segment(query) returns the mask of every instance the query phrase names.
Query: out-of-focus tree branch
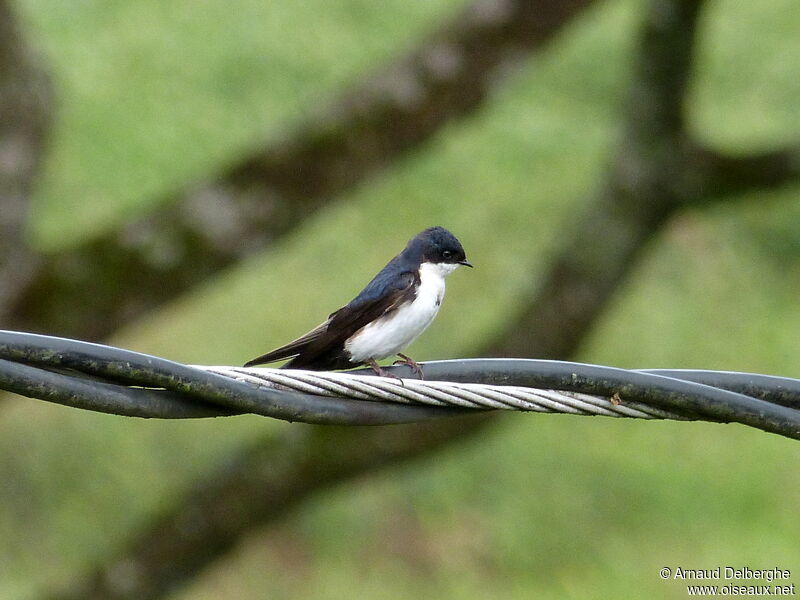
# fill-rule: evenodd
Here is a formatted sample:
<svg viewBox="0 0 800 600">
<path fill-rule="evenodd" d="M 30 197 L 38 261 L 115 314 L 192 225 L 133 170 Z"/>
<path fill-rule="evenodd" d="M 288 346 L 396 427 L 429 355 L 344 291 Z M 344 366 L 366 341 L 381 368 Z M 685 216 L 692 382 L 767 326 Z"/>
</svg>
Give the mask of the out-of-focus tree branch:
<svg viewBox="0 0 800 600">
<path fill-rule="evenodd" d="M 50 117 L 50 90 L 49 81 L 35 55 L 27 45 L 11 8 L 5 0 L 0 0 L 0 323 L 6 322 L 8 313 L 30 282 L 38 266 L 38 259 L 24 248 L 24 231 L 31 186 L 38 168 Z"/>
<path fill-rule="evenodd" d="M 629 107 L 627 133 L 605 183 L 596 194 L 585 217 L 554 264 L 546 281 L 521 327 L 516 323 L 500 338 L 511 340 L 505 352 L 564 359 L 576 348 L 619 281 L 633 267 L 635 257 L 673 211 L 684 203 L 684 196 L 675 191 L 686 175 L 681 157 L 686 144 L 681 107 L 689 72 L 700 1 L 691 0 L 651 0 L 649 18 L 645 25 Z M 197 493 L 186 496 L 122 554 L 85 579 L 77 590 L 59 599 L 156 599 L 191 577 L 259 525 L 270 523 L 315 491 L 414 456 L 478 432 L 487 422 L 486 417 L 471 422 L 466 420 L 364 430 L 317 427 L 292 428 L 284 439 L 259 441 L 238 464 L 214 475 Z M 570 303 L 565 312 L 553 310 L 554 300 Z"/>
<path fill-rule="evenodd" d="M 724 195 L 800 181 L 799 149 L 795 148 L 748 156 L 732 157 L 705 148 L 691 138 L 684 125 L 684 105 L 692 60 L 693 39 L 702 0 L 651 0 L 635 77 L 628 103 L 626 134 L 602 185 L 562 250 L 537 288 L 532 301 L 524 310 L 513 328 L 499 336 L 490 347 L 491 354 L 508 357 L 565 357 L 574 353 L 584 334 L 603 309 L 622 278 L 626 276 L 641 251 L 666 220 L 683 207 L 713 202 Z"/>
<path fill-rule="evenodd" d="M 571 237 L 537 288 L 532 302 L 526 306 L 514 327 L 497 338 L 489 347 L 489 355 L 509 357 L 566 357 L 576 352 L 581 336 L 604 308 L 613 291 L 626 274 L 647 242 L 667 219 L 684 207 L 708 204 L 747 191 L 772 188 L 800 181 L 800 147 L 738 157 L 725 155 L 703 147 L 688 139 L 682 127 L 667 127 L 659 133 L 640 135 L 632 128 L 609 171 L 609 178 L 599 190 Z M 685 85 L 685 81 L 673 80 L 672 85 Z M 672 117 L 661 123 L 676 123 Z M 665 78 L 662 83 L 669 86 L 670 78 Z"/>
<path fill-rule="evenodd" d="M 183 192 L 148 217 L 76 249 L 45 257 L 28 288 L 2 323 L 3 327 L 97 339 L 250 253 L 262 248 L 303 220 L 312 211 L 330 202 L 332 197 L 388 165 L 402 153 L 424 142 L 450 120 L 467 114 L 479 106 L 509 64 L 519 61 L 546 42 L 593 0 L 478 0 L 410 54 L 363 82 L 314 119 L 234 167 L 216 181 Z"/>
<path fill-rule="evenodd" d="M 791 183 L 800 182 L 800 145 L 763 153 L 738 156 L 729 156 L 698 146 L 692 149 L 687 161 L 695 165 L 696 173 L 694 180 L 694 192 L 686 199 L 689 204 L 701 204 L 725 196 L 734 195 L 754 190 L 778 187 Z"/>
<path fill-rule="evenodd" d="M 274 522 L 308 496 L 329 486 L 379 468 L 396 461 L 398 456 L 409 459 L 427 452 L 461 435 L 462 429 L 479 430 L 492 420 L 485 414 L 453 418 L 434 424 L 370 427 L 292 427 L 285 435 L 262 441 L 194 490 L 167 515 L 153 524 L 122 557 L 95 573 L 92 578 L 79 583 L 68 594 L 55 597 L 88 600 L 112 599 L 124 600 L 147 600 L 162 597 L 172 588 L 184 583 L 206 565 L 227 551 L 254 527 Z"/>
</svg>

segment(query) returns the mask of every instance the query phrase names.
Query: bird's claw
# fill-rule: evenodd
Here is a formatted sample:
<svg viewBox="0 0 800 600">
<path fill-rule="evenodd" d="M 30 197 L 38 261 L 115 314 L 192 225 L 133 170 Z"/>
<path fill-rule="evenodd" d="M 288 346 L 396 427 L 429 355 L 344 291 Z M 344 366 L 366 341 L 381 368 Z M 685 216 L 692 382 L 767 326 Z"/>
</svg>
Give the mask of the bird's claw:
<svg viewBox="0 0 800 600">
<path fill-rule="evenodd" d="M 409 357 L 401 353 L 397 353 L 401 358 L 393 362 L 393 365 L 403 364 L 411 368 L 414 373 L 420 378 L 418 379 L 424 379 L 424 374 L 421 365 Z"/>
<path fill-rule="evenodd" d="M 397 380 L 404 386 L 403 378 L 388 372 L 381 367 L 376 361 L 372 360 L 367 363 L 373 370 L 378 376 L 392 378 Z"/>
</svg>

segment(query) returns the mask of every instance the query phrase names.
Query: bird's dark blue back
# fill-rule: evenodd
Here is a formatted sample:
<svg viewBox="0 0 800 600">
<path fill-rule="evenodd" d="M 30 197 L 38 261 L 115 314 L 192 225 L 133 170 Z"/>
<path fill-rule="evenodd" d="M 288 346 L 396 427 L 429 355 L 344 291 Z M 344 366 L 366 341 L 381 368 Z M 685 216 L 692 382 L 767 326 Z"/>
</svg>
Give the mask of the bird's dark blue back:
<svg viewBox="0 0 800 600">
<path fill-rule="evenodd" d="M 419 265 L 402 253 L 392 259 L 365 287 L 345 308 L 354 309 L 366 304 L 373 303 L 388 293 L 408 287 L 408 273 L 416 280 Z"/>
</svg>

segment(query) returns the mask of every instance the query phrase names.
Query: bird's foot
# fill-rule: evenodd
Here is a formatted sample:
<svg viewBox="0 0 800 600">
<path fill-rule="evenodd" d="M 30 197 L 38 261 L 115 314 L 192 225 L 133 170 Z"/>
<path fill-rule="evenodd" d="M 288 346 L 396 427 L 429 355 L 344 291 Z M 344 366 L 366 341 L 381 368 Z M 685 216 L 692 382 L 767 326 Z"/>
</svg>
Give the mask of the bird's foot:
<svg viewBox="0 0 800 600">
<path fill-rule="evenodd" d="M 378 376 L 392 378 L 397 379 L 403 386 L 404 384 L 402 378 L 386 371 L 374 360 L 370 358 L 366 364 L 368 364 Z"/>
<path fill-rule="evenodd" d="M 424 374 L 421 365 L 409 357 L 401 353 L 397 354 L 402 358 L 393 362 L 394 365 L 403 364 L 409 366 L 412 370 L 420 379 L 424 379 Z"/>
</svg>

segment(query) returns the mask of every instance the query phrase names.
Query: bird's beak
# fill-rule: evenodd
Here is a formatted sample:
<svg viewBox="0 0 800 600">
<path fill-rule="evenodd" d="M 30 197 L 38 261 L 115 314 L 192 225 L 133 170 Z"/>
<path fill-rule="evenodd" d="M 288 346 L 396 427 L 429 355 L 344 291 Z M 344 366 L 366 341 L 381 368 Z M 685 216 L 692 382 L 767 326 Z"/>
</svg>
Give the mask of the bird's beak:
<svg viewBox="0 0 800 600">
<path fill-rule="evenodd" d="M 474 267 L 467 259 L 461 261 L 460 260 L 458 264 L 472 268 L 474 268 Z"/>
</svg>

